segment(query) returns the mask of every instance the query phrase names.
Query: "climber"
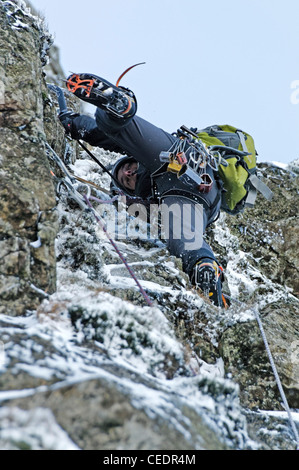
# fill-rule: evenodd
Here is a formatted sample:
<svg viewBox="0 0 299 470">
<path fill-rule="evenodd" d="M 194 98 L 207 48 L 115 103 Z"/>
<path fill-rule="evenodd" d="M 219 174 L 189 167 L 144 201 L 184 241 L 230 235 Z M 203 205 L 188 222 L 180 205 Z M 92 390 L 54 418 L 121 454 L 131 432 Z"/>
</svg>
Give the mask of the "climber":
<svg viewBox="0 0 299 470">
<path fill-rule="evenodd" d="M 172 172 L 160 172 L 162 164 L 160 158 L 161 151 L 165 153 L 179 140 L 177 136 L 166 132 L 136 115 L 137 107 L 136 97 L 129 89 L 115 86 L 100 77 L 89 74 L 73 74 L 67 80 L 67 89 L 81 99 L 96 106 L 95 118 L 70 112 L 64 113 L 59 116 L 62 124 L 73 139 L 81 139 L 94 146 L 126 155 L 118 161 L 113 170 L 114 178 L 111 185 L 111 191 L 123 190 L 129 196 L 134 196 L 149 201 L 158 201 L 169 215 L 166 217 L 167 245 L 171 254 L 181 258 L 184 271 L 189 275 L 191 282 L 205 294 L 216 306 L 223 307 L 225 302 L 222 292 L 223 270 L 216 259 L 212 250 L 203 237 L 206 228 L 216 220 L 219 214 L 221 202 L 221 188 L 214 171 L 209 165 L 205 169 L 205 177 L 209 180 L 207 185 L 190 184 Z M 188 159 L 188 148 L 186 154 Z"/>
</svg>

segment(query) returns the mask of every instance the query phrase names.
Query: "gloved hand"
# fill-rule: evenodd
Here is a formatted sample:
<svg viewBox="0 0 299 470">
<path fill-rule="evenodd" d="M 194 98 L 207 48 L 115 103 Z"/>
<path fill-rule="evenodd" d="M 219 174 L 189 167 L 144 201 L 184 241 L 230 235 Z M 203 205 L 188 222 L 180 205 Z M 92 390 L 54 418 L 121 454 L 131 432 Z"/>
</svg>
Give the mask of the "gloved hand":
<svg viewBox="0 0 299 470">
<path fill-rule="evenodd" d="M 66 111 L 65 111 L 59 114 L 58 117 L 64 128 L 67 134 L 72 134 L 73 126 L 73 121 L 75 117 L 81 116 L 77 113 L 75 113 L 70 110 Z"/>
</svg>

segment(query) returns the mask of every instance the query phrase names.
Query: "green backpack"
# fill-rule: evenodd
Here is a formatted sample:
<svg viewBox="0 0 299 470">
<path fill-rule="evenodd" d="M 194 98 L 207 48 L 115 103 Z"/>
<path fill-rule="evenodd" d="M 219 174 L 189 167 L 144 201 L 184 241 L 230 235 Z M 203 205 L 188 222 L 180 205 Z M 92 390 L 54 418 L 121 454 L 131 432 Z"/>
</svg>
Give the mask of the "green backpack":
<svg viewBox="0 0 299 470">
<path fill-rule="evenodd" d="M 223 185 L 222 204 L 222 209 L 227 212 L 234 215 L 242 211 L 247 207 L 253 207 L 257 196 L 257 191 L 261 192 L 267 200 L 271 200 L 273 195 L 269 188 L 257 177 L 257 154 L 253 139 L 249 134 L 229 125 L 215 125 L 196 132 L 199 139 L 211 150 L 218 151 L 228 164 L 228 166 L 220 165 L 218 172 Z"/>
</svg>

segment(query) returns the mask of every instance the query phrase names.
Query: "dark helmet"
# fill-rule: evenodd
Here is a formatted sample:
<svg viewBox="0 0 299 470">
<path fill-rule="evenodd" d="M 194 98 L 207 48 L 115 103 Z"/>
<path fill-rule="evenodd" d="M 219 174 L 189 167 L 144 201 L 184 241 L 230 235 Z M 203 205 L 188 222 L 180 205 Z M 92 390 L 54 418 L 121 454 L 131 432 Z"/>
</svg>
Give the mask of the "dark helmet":
<svg viewBox="0 0 299 470">
<path fill-rule="evenodd" d="M 113 179 L 111 182 L 110 187 L 110 191 L 112 195 L 116 195 L 120 193 L 120 192 L 127 196 L 133 197 L 135 196 L 135 192 L 127 188 L 124 188 L 121 184 L 117 184 L 117 182 Z M 132 163 L 137 162 L 133 157 L 125 156 L 119 160 L 117 161 L 111 171 L 112 175 L 117 179 L 117 175 L 120 168 L 126 163 Z"/>
</svg>

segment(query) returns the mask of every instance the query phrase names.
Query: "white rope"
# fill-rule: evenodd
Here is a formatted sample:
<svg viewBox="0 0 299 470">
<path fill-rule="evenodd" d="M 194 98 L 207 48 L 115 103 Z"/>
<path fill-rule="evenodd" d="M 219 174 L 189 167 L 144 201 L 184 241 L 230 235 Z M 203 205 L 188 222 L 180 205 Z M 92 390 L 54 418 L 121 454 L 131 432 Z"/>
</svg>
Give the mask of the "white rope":
<svg viewBox="0 0 299 470">
<path fill-rule="evenodd" d="M 270 362 L 275 378 L 280 394 L 284 404 L 285 409 L 288 415 L 289 420 L 295 437 L 297 446 L 297 450 L 299 450 L 299 437 L 297 429 L 290 410 L 287 399 L 284 392 L 277 370 L 266 336 L 261 319 L 259 313 L 256 309 L 252 308 L 259 326 L 261 333 L 265 346 Z"/>
<path fill-rule="evenodd" d="M 299 437 L 297 429 L 290 410 L 287 399 L 284 392 L 281 382 L 269 345 L 264 329 L 258 310 L 254 308 L 250 307 L 250 310 L 254 313 L 261 333 L 264 343 L 269 359 L 274 375 L 279 391 L 286 411 L 288 415 L 289 421 L 295 437 L 296 443 L 296 450 L 299 450 Z M 225 296 L 229 299 L 241 305 L 245 306 L 245 304 L 236 299 L 232 298 L 233 297 Z"/>
</svg>

